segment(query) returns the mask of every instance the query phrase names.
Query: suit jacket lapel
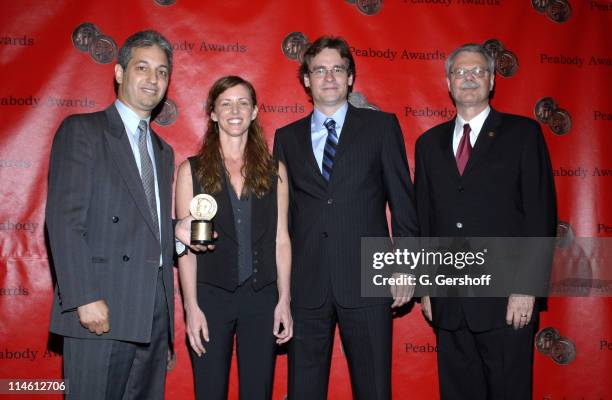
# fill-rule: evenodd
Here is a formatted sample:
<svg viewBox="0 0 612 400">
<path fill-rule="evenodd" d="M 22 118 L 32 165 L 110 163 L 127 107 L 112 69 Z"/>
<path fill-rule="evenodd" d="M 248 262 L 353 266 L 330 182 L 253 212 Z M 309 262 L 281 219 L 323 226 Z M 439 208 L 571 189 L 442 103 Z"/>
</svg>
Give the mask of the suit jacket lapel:
<svg viewBox="0 0 612 400">
<path fill-rule="evenodd" d="M 452 119 L 443 126 L 444 133 L 445 134 L 441 135 L 440 146 L 441 151 L 444 162 L 456 176 L 459 176 L 455 155 L 454 155 L 452 143 L 453 143 L 453 139 L 455 123 L 455 119 Z"/>
<path fill-rule="evenodd" d="M 111 154 L 117 164 L 120 174 L 124 180 L 128 189 L 134 200 L 136 206 L 154 235 L 158 238 L 158 234 L 155 230 L 146 198 L 140 175 L 138 169 L 124 125 L 118 112 L 113 104 L 105 110 L 108 125 L 105 129 L 105 134 Z"/>
<path fill-rule="evenodd" d="M 349 103 L 347 112 L 341 134 L 339 140 L 335 157 L 334 158 L 334 165 L 340 160 L 354 142 L 359 135 L 361 126 L 364 122 L 361 111 Z M 332 172 L 332 176 L 330 180 L 333 178 L 333 169 Z"/>
<path fill-rule="evenodd" d="M 472 169 L 481 161 L 483 157 L 488 151 L 491 146 L 495 141 L 500 132 L 499 127 L 501 123 L 501 115 L 492 108 L 491 108 L 490 112 L 482 127 L 465 169 L 464 175 L 469 174 Z"/>
<path fill-rule="evenodd" d="M 306 159 L 306 166 L 315 176 L 317 181 L 323 186 L 327 186 L 327 183 L 323 177 L 317 163 L 313 150 L 311 128 L 312 112 L 310 115 L 302 119 L 296 127 L 297 131 L 298 153 L 304 154 Z"/>
</svg>

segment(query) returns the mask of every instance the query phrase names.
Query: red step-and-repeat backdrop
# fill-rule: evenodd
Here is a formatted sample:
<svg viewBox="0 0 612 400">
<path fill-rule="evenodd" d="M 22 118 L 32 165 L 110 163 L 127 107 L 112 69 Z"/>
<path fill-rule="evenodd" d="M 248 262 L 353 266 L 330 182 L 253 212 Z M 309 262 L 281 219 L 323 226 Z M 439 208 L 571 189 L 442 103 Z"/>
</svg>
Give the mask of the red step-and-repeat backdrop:
<svg viewBox="0 0 612 400">
<path fill-rule="evenodd" d="M 261 118 L 270 145 L 276 128 L 308 114 L 312 107 L 297 77 L 298 60 L 305 45 L 324 33 L 346 37 L 358 65 L 353 102 L 396 113 L 403 129 L 411 168 L 415 140 L 423 131 L 454 116 L 444 77 L 444 61 L 454 47 L 467 42 L 484 43 L 496 58 L 498 71 L 493 106 L 502 111 L 539 119 L 552 157 L 559 207 L 559 234 L 565 238 L 558 256 L 577 258 L 573 284 L 582 287 L 582 297 L 551 297 L 548 311 L 542 314 L 536 349 L 534 373 L 536 399 L 612 399 L 612 278 L 609 265 L 599 265 L 596 274 L 589 270 L 588 249 L 582 249 L 577 238 L 612 236 L 612 157 L 612 2 L 608 0 L 325 0 L 294 1 L 274 0 L 18 0 L 1 0 L 0 11 L 0 378 L 61 378 L 61 355 L 58 340 L 47 334 L 53 285 L 43 227 L 49 152 L 52 138 L 61 120 L 69 114 L 101 110 L 114 100 L 113 71 L 117 48 L 133 32 L 149 28 L 161 31 L 173 44 L 175 65 L 165 107 L 153 127 L 175 148 L 177 164 L 198 150 L 205 127 L 204 102 L 208 88 L 220 75 L 237 74 L 251 81 L 258 91 Z M 396 399 L 427 399 L 438 398 L 435 336 L 416 306 L 407 314 L 395 320 L 393 344 L 393 394 Z M 168 375 L 167 398 L 192 399 L 192 372 L 185 345 L 182 306 L 177 285 L 176 341 L 177 365 Z M 329 399 L 351 399 L 347 365 L 338 339 L 334 350 Z M 274 399 L 284 399 L 286 392 L 286 354 L 280 354 L 277 364 Z M 236 369 L 233 365 L 230 398 L 237 398 Z"/>
</svg>

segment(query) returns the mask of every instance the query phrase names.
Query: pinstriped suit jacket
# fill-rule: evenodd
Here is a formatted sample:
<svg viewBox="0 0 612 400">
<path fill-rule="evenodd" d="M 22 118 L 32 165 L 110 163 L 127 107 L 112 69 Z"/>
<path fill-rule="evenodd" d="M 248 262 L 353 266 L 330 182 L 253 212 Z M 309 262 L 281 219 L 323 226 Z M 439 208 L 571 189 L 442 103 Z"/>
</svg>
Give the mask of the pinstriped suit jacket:
<svg viewBox="0 0 612 400">
<path fill-rule="evenodd" d="M 286 165 L 289 177 L 290 193 L 290 231 L 292 242 L 292 303 L 300 307 L 315 308 L 323 304 L 330 290 L 338 303 L 345 307 L 359 307 L 388 300 L 361 297 L 360 255 L 361 237 L 389 237 L 386 209 L 387 204 L 391 211 L 391 223 L 394 236 L 418 236 L 418 229 L 413 190 L 402 133 L 396 115 L 349 106 L 334 160 L 333 170 L 329 182 L 324 179 L 316 162 L 312 149 L 310 125 L 311 115 L 277 130 L 274 145 L 274 155 Z"/>
<path fill-rule="evenodd" d="M 65 119 L 56 133 L 52 146 L 49 170 L 49 184 L 46 211 L 46 221 L 53 264 L 57 280 L 50 327 L 51 332 L 70 337 L 112 339 L 146 343 L 150 340 L 160 253 L 163 258 L 163 278 L 172 328 L 174 306 L 173 283 L 173 260 L 174 238 L 171 215 L 174 158 L 172 148 L 151 130 L 154 150 L 160 199 L 161 228 L 161 245 L 154 229 L 139 173 L 122 120 L 114 105 L 103 111 L 89 114 L 73 115 Z M 77 307 L 100 299 L 105 300 L 109 307 L 110 319 L 110 332 L 100 336 L 91 333 L 80 325 L 76 311 Z"/>
</svg>

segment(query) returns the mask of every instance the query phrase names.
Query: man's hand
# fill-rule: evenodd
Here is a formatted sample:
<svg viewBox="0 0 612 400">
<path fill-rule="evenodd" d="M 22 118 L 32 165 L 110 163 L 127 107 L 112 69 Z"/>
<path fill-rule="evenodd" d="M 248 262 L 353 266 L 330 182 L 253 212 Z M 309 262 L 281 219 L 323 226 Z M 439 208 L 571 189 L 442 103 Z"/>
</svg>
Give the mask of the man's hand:
<svg viewBox="0 0 612 400">
<path fill-rule="evenodd" d="M 428 296 L 425 296 L 421 297 L 421 310 L 423 314 L 426 318 L 427 320 L 432 321 L 432 313 L 430 297 Z"/>
<path fill-rule="evenodd" d="M 274 312 L 274 319 L 273 334 L 277 338 L 276 342 L 278 346 L 279 345 L 288 342 L 292 338 L 293 334 L 293 322 L 290 309 L 289 301 L 285 300 L 279 300 Z M 282 323 L 283 330 L 279 331 Z"/>
<path fill-rule="evenodd" d="M 88 304 L 78 307 L 77 312 L 81 325 L 93 333 L 100 335 L 109 332 L 110 328 L 109 319 L 109 310 L 105 300 L 99 300 Z"/>
<path fill-rule="evenodd" d="M 535 298 L 534 296 L 515 294 L 511 294 L 508 300 L 506 319 L 506 323 L 513 326 L 515 330 L 522 328 L 530 322 L 532 315 Z"/>
<path fill-rule="evenodd" d="M 191 223 L 194 219 L 191 215 L 178 221 L 175 227 L 175 236 L 180 242 L 189 247 L 192 251 L 197 252 L 203 252 L 210 251 L 214 250 L 215 246 L 213 245 L 191 245 Z M 214 235 L 215 240 L 218 236 L 215 230 Z"/>
<path fill-rule="evenodd" d="M 391 306 L 392 308 L 399 307 L 404 305 L 410 301 L 414 293 L 415 285 L 404 284 L 406 285 L 390 285 L 391 294 L 394 300 Z M 393 273 L 392 278 L 399 280 L 403 277 L 407 277 L 401 281 L 407 282 L 408 274 L 397 273 Z"/>
</svg>

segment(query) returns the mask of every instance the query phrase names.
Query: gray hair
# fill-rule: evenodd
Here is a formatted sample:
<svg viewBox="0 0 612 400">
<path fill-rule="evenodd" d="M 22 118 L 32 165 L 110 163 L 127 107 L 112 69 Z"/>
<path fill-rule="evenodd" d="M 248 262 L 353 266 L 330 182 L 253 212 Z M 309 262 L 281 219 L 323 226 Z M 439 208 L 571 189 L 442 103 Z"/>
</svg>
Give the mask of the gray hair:
<svg viewBox="0 0 612 400">
<path fill-rule="evenodd" d="M 132 50 L 135 48 L 143 48 L 155 45 L 159 46 L 165 53 L 168 61 L 170 72 L 172 69 L 172 57 L 173 53 L 172 46 L 163 35 L 156 31 L 149 30 L 147 31 L 141 31 L 134 34 L 127 38 L 119 52 L 118 58 L 118 62 L 124 70 L 126 69 L 128 64 L 132 57 Z"/>
<path fill-rule="evenodd" d="M 463 52 L 467 52 L 478 53 L 482 55 L 485 59 L 488 66 L 489 72 L 492 77 L 495 72 L 495 61 L 493 57 L 488 53 L 484 46 L 477 44 L 473 43 L 469 43 L 461 46 L 453 51 L 446 60 L 445 63 L 446 76 L 449 77 L 455 60 L 458 55 Z"/>
</svg>

